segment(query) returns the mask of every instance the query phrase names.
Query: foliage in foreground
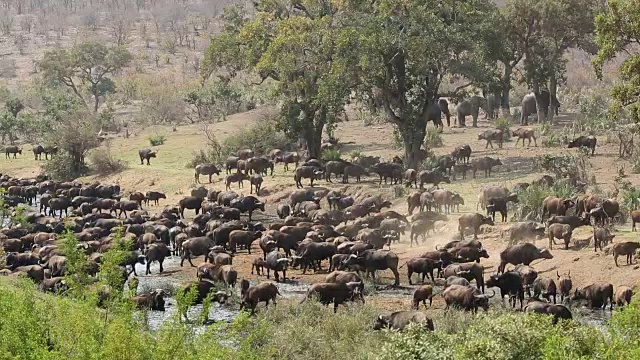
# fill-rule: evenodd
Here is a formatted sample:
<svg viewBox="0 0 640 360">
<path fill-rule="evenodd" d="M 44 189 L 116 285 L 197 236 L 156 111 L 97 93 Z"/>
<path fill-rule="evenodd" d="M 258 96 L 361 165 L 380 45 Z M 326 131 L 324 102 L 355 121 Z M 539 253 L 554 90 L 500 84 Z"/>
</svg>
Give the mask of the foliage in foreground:
<svg viewBox="0 0 640 360">
<path fill-rule="evenodd" d="M 0 322 L 0 352 L 6 358 L 35 359 L 180 359 L 294 359 L 298 360 L 336 358 L 363 359 L 421 359 L 425 358 L 446 359 L 604 359 L 637 358 L 640 353 L 640 342 L 636 336 L 640 327 L 640 303 L 637 299 L 623 311 L 616 311 L 607 328 L 599 329 L 571 321 L 552 326 L 550 317 L 495 311 L 474 316 L 462 312 L 434 313 L 435 333 L 413 328 L 401 333 L 371 330 L 379 311 L 369 304 L 340 307 L 337 314 L 317 303 L 287 304 L 280 300 L 278 305 L 265 310 L 261 305 L 256 319 L 242 313 L 230 324 L 216 324 L 205 329 L 181 322 L 178 316 L 169 317 L 155 332 L 148 329 L 145 316 L 134 310 L 128 302 L 119 300 L 121 293 L 103 310 L 95 309 L 95 297 L 79 296 L 82 292 L 73 291 L 66 297 L 40 294 L 29 281 L 16 282 L 0 277 L 0 308 L 4 309 Z M 73 284 L 77 290 L 85 285 L 85 295 L 90 293 L 91 285 Z M 107 279 L 118 271 L 103 270 Z"/>
</svg>

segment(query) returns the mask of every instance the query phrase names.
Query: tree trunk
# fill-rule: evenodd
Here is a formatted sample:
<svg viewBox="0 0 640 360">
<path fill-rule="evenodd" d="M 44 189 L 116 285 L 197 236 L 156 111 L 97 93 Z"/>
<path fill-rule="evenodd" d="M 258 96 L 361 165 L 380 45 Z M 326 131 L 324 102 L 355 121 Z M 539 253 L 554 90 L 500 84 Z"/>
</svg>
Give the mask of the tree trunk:
<svg viewBox="0 0 640 360">
<path fill-rule="evenodd" d="M 549 101 L 549 107 L 548 118 L 549 122 L 555 125 L 557 124 L 554 121 L 554 116 L 557 109 L 556 102 L 552 100 L 557 99 L 556 95 L 557 91 L 557 80 L 554 72 L 551 76 L 549 84 L 549 92 L 550 96 Z"/>
<path fill-rule="evenodd" d="M 426 122 L 420 121 L 416 124 L 413 122 L 409 121 L 399 126 L 404 145 L 406 166 L 409 168 L 418 170 L 420 166 L 420 163 L 423 159 L 421 148 L 426 134 Z"/>
<path fill-rule="evenodd" d="M 309 120 L 304 122 L 310 125 L 305 128 L 302 134 L 303 139 L 306 143 L 307 151 L 308 152 L 307 156 L 311 158 L 320 158 L 322 154 L 321 155 L 322 134 L 326 120 L 326 115 L 322 110 L 316 114 L 304 114 Z"/>
<path fill-rule="evenodd" d="M 94 113 L 97 113 L 99 106 L 99 96 L 96 94 L 94 94 Z"/>
<path fill-rule="evenodd" d="M 536 104 L 537 116 L 539 125 L 540 124 L 545 123 L 546 119 L 546 116 L 545 116 L 543 107 L 541 105 L 542 101 L 539 86 L 534 86 L 534 91 Z"/>
<path fill-rule="evenodd" d="M 502 85 L 500 101 L 501 117 L 507 119 L 511 119 L 510 106 L 510 98 L 511 76 L 513 70 L 511 66 L 506 65 L 504 69 L 502 80 Z"/>
</svg>

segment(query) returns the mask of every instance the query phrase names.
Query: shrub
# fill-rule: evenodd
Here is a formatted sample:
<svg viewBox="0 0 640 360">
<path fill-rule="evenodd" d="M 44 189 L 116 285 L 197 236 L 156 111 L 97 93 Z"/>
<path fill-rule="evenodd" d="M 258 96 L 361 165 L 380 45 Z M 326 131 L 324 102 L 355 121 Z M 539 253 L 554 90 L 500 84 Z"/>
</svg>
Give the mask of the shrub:
<svg viewBox="0 0 640 360">
<path fill-rule="evenodd" d="M 638 205 L 640 200 L 640 189 L 635 187 L 631 186 L 623 190 L 623 204 L 627 209 L 634 210 L 638 209 Z"/>
<path fill-rule="evenodd" d="M 157 135 L 149 135 L 148 138 L 147 138 L 151 146 L 156 146 L 163 145 L 165 142 L 166 138 L 164 135 L 160 135 L 156 134 Z"/>
<path fill-rule="evenodd" d="M 591 182 L 590 175 L 590 165 L 588 157 L 584 152 L 578 152 L 577 155 L 563 155 L 559 156 L 547 154 L 535 157 L 535 164 L 537 168 L 547 172 L 553 173 L 557 179 L 566 178 L 574 178 L 582 181 L 588 184 Z"/>
<path fill-rule="evenodd" d="M 504 141 L 510 141 L 511 137 L 510 129 L 511 125 L 511 121 L 509 119 L 503 118 L 499 118 L 495 120 L 495 128 L 503 131 L 503 137 Z"/>
<path fill-rule="evenodd" d="M 395 198 L 402 198 L 406 195 L 406 191 L 407 191 L 406 187 L 402 185 L 397 185 L 393 187 L 394 195 Z"/>
<path fill-rule="evenodd" d="M 520 220 L 527 220 L 536 221 L 541 219 L 541 211 L 543 200 L 548 196 L 552 195 L 552 189 L 543 185 L 532 184 L 525 190 L 519 193 L 518 197 L 519 201 L 516 205 L 515 217 Z"/>
<path fill-rule="evenodd" d="M 103 148 L 95 149 L 90 155 L 91 168 L 99 175 L 107 175 L 120 172 L 128 168 L 128 164 L 123 160 L 114 158 L 111 152 L 111 145 L 109 140 L 107 140 Z"/>
<path fill-rule="evenodd" d="M 427 127 L 424 142 L 425 147 L 428 149 L 434 148 L 438 148 L 443 146 L 442 131 L 439 127 Z"/>
<path fill-rule="evenodd" d="M 361 157 L 362 155 L 361 151 L 357 150 L 355 150 L 350 153 L 350 157 L 351 159 L 355 159 Z"/>
<path fill-rule="evenodd" d="M 321 158 L 326 161 L 337 161 L 341 160 L 342 155 L 340 151 L 335 149 L 330 149 L 322 152 Z"/>
<path fill-rule="evenodd" d="M 267 115 L 254 124 L 240 131 L 229 136 L 222 141 L 220 155 L 224 158 L 231 155 L 235 155 L 239 149 L 253 149 L 256 154 L 266 154 L 271 150 L 277 148 L 283 150 L 290 150 L 294 148 L 293 142 L 287 138 L 283 132 L 277 130 L 275 119 Z"/>
<path fill-rule="evenodd" d="M 87 167 L 83 164 L 78 165 L 73 157 L 66 152 L 61 152 L 45 163 L 41 166 L 44 174 L 45 174 L 55 181 L 68 181 L 73 180 L 87 173 Z"/>
</svg>

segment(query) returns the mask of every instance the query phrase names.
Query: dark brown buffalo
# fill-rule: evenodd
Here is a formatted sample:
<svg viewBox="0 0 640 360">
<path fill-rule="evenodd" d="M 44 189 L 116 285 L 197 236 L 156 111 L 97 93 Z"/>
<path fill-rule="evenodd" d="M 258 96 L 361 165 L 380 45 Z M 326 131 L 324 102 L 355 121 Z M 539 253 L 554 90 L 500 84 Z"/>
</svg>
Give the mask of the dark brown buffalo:
<svg viewBox="0 0 640 360">
<path fill-rule="evenodd" d="M 15 159 L 17 158 L 16 156 L 17 154 L 21 154 L 22 156 L 22 149 L 16 146 L 6 146 L 5 149 L 5 156 L 8 160 L 10 158 L 10 154 L 13 154 L 13 158 Z"/>
<path fill-rule="evenodd" d="M 533 244 L 529 243 L 524 243 L 522 244 L 513 245 L 508 247 L 500 253 L 501 262 L 498 268 L 498 273 L 503 273 L 507 264 L 520 265 L 518 264 L 530 265 L 535 259 L 552 259 L 553 257 L 548 249 L 540 249 Z"/>
<path fill-rule="evenodd" d="M 362 287 L 362 282 L 354 282 L 344 283 L 339 282 L 335 283 L 314 283 L 309 289 L 305 297 L 301 302 L 302 304 L 308 299 L 317 298 L 322 304 L 327 305 L 330 303 L 334 303 L 334 313 L 337 312 L 337 307 L 347 301 L 352 301 L 360 299 L 364 302 L 364 298 L 360 296 L 360 290 Z"/>
<path fill-rule="evenodd" d="M 184 218 L 184 210 L 187 209 L 193 209 L 195 210 L 195 214 L 198 215 L 202 206 L 202 199 L 194 196 L 186 196 L 179 201 L 180 214 L 181 218 Z"/>
<path fill-rule="evenodd" d="M 284 163 L 284 171 L 288 171 L 289 169 L 288 165 L 293 163 L 294 165 L 295 163 L 295 169 L 297 169 L 300 160 L 300 156 L 296 153 L 288 152 L 275 157 L 274 162 L 276 163 L 280 163 L 280 162 Z"/>
<path fill-rule="evenodd" d="M 500 149 L 503 147 L 504 135 L 504 131 L 497 129 L 489 129 L 491 130 L 486 130 L 478 134 L 478 140 L 485 140 L 486 144 L 485 149 L 487 149 L 490 145 L 493 150 L 493 141 L 497 142 Z"/>
<path fill-rule="evenodd" d="M 553 325 L 557 324 L 558 319 L 572 319 L 572 313 L 566 306 L 558 304 L 550 304 L 538 301 L 534 301 L 527 304 L 524 309 L 524 312 L 531 312 L 550 315 L 553 316 Z"/>
<path fill-rule="evenodd" d="M 457 285 L 453 284 L 445 289 L 442 294 L 446 304 L 446 309 L 452 307 L 465 309 L 463 310 L 467 311 L 477 312 L 478 307 L 480 307 L 487 311 L 489 306 L 489 299 L 493 297 L 496 294 L 494 292 L 491 296 L 483 294 L 474 286 L 467 286 Z"/>
<path fill-rule="evenodd" d="M 522 140 L 523 148 L 525 145 L 524 140 L 527 139 L 528 141 L 528 148 L 531 144 L 531 139 L 535 140 L 534 141 L 535 146 L 537 147 L 537 140 L 535 134 L 535 130 L 531 128 L 519 128 L 513 131 L 512 132 L 512 136 L 518 138 L 516 142 L 515 146 L 517 146 L 519 141 Z"/>
<path fill-rule="evenodd" d="M 218 169 L 216 165 L 212 164 L 200 164 L 195 167 L 195 182 L 200 184 L 199 179 L 200 174 L 204 175 L 208 175 L 209 181 L 210 184 L 212 181 L 212 175 L 220 175 L 221 171 Z"/>
<path fill-rule="evenodd" d="M 150 191 L 145 194 L 145 201 L 148 206 L 149 202 L 154 201 L 157 207 L 158 204 L 159 206 L 159 200 L 162 199 L 166 199 L 166 195 L 164 193 L 155 191 Z"/>
<path fill-rule="evenodd" d="M 566 274 L 560 275 L 558 271 L 557 272 L 558 288 L 560 292 L 561 297 L 561 301 L 564 301 L 565 297 L 569 299 L 571 288 L 572 290 L 572 281 L 570 275 L 570 271 Z"/>
<path fill-rule="evenodd" d="M 475 262 L 479 263 L 481 258 L 490 258 L 486 250 L 481 248 L 480 249 L 473 247 L 457 247 L 448 251 L 453 255 L 455 261 L 460 262 Z"/>
<path fill-rule="evenodd" d="M 592 157 L 594 154 L 597 142 L 597 138 L 594 136 L 589 135 L 591 136 L 580 136 L 577 138 L 573 140 L 568 144 L 568 148 L 585 148 L 591 151 Z"/>
<path fill-rule="evenodd" d="M 447 266 L 443 271 L 443 276 L 445 279 L 451 276 L 457 276 L 462 277 L 470 281 L 476 280 L 476 286 L 481 289 L 484 294 L 485 287 L 484 278 L 483 279 L 484 268 L 480 264 L 474 263 L 454 263 Z"/>
<path fill-rule="evenodd" d="M 472 229 L 473 231 L 474 239 L 477 239 L 477 235 L 481 226 L 486 225 L 494 226 L 495 225 L 493 221 L 490 217 L 486 217 L 481 214 L 477 213 L 475 214 L 465 214 L 459 217 L 458 222 L 458 230 L 460 234 L 461 240 L 464 240 L 464 231 L 467 229 Z"/>
<path fill-rule="evenodd" d="M 632 258 L 634 253 L 635 253 L 636 249 L 640 248 L 640 242 L 629 241 L 613 244 L 612 250 L 615 264 L 618 268 L 618 262 L 617 260 L 620 255 L 626 255 L 626 263 L 631 266 L 632 262 Z"/>
<path fill-rule="evenodd" d="M 157 152 L 153 150 L 149 149 L 142 149 L 140 150 L 139 151 L 139 155 L 141 163 L 141 165 L 143 165 L 145 160 L 147 161 L 147 165 L 150 165 L 150 158 L 156 158 Z"/>
<path fill-rule="evenodd" d="M 581 289 L 576 289 L 573 296 L 571 298 L 572 301 L 581 300 L 587 300 L 590 308 L 600 308 L 605 309 L 608 300 L 612 311 L 614 299 L 613 285 L 609 283 L 599 282 L 588 285 Z"/>
<path fill-rule="evenodd" d="M 549 249 L 553 249 L 553 244 L 555 243 L 555 239 L 562 239 L 565 245 L 565 249 L 568 249 L 569 245 L 572 235 L 572 229 L 570 225 L 564 224 L 555 223 L 549 225 L 548 232 L 549 245 Z"/>
<path fill-rule="evenodd" d="M 418 176 L 420 184 L 420 188 L 423 188 L 424 184 L 432 184 L 435 186 L 443 182 L 448 184 L 451 183 L 449 177 L 438 171 L 423 170 L 419 172 Z"/>
<path fill-rule="evenodd" d="M 432 304 L 433 294 L 433 287 L 430 285 L 422 285 L 414 291 L 412 302 L 412 308 L 418 311 L 420 302 L 422 302 L 425 308 L 427 307 L 426 300 L 429 300 L 429 308 Z"/>
<path fill-rule="evenodd" d="M 404 174 L 405 183 L 410 187 L 413 185 L 417 188 L 417 184 L 418 172 L 414 169 L 407 169 Z"/>
<path fill-rule="evenodd" d="M 485 175 L 485 178 L 491 176 L 492 167 L 496 166 L 503 165 L 500 159 L 497 159 L 489 157 L 483 157 L 481 158 L 472 160 L 471 162 L 473 178 L 475 179 L 477 171 L 484 171 Z"/>
<path fill-rule="evenodd" d="M 323 173 L 323 171 L 313 166 L 299 166 L 295 171 L 294 178 L 297 188 L 303 188 L 301 180 L 306 178 L 310 180 L 310 185 L 312 188 L 314 180 L 320 179 Z"/>
<path fill-rule="evenodd" d="M 556 297 L 557 295 L 557 288 L 556 284 L 554 280 L 549 278 L 536 278 L 533 283 L 533 294 L 534 298 L 539 299 L 541 295 L 547 302 L 551 301 L 552 296 L 554 305 L 557 301 Z"/>
<path fill-rule="evenodd" d="M 609 243 L 613 241 L 613 239 L 616 235 L 612 234 L 608 228 L 598 227 L 594 227 L 593 233 L 594 245 L 594 252 L 598 252 L 597 251 L 598 246 L 602 252 L 603 248 L 603 243 L 605 247 Z"/>
<path fill-rule="evenodd" d="M 148 309 L 156 311 L 165 311 L 165 304 L 164 297 L 166 294 L 163 289 L 157 289 L 147 293 L 138 295 L 133 297 L 132 300 L 138 309 Z"/>
<path fill-rule="evenodd" d="M 522 279 L 524 288 L 529 296 L 531 296 L 531 292 L 530 290 L 538 276 L 538 272 L 530 266 L 521 264 L 515 267 L 514 271 L 518 273 Z"/>
<path fill-rule="evenodd" d="M 572 199 L 560 198 L 553 196 L 548 196 L 543 200 L 542 209 L 542 213 L 541 222 L 544 222 L 545 216 L 548 215 L 555 215 L 562 216 L 566 215 L 567 210 L 575 205 L 575 203 Z"/>
<path fill-rule="evenodd" d="M 375 164 L 369 168 L 369 172 L 371 172 L 379 175 L 379 184 L 383 184 L 382 183 L 383 178 L 386 185 L 389 178 L 392 184 L 397 184 L 401 181 L 402 175 L 402 167 L 400 164 L 392 163 L 379 163 Z"/>
<path fill-rule="evenodd" d="M 384 328 L 388 328 L 396 330 L 404 330 L 404 328 L 411 324 L 415 324 L 423 326 L 426 330 L 433 331 L 434 329 L 434 325 L 432 320 L 426 313 L 418 311 L 397 311 L 399 312 L 394 312 L 389 315 L 380 315 L 377 319 L 374 325 L 374 330 L 379 330 Z"/>
<path fill-rule="evenodd" d="M 557 223 L 570 225 L 574 231 L 577 227 L 583 226 L 587 226 L 591 225 L 590 220 L 588 217 L 585 218 L 573 215 L 569 215 L 567 216 L 554 216 L 549 219 L 547 223 L 552 224 Z"/>
<path fill-rule="evenodd" d="M 464 205 L 464 199 L 457 193 L 449 190 L 443 189 L 437 189 L 431 192 L 435 203 L 437 207 L 437 212 L 442 212 L 442 206 L 444 206 L 445 213 L 450 214 L 454 206 Z"/>
<path fill-rule="evenodd" d="M 431 280 L 435 282 L 435 278 L 433 272 L 437 269 L 439 270 L 441 267 L 441 262 L 433 260 L 429 258 L 416 257 L 418 258 L 409 258 L 402 267 L 407 266 L 407 276 L 409 284 L 412 285 L 411 277 L 414 272 L 422 276 L 422 283 L 424 283 L 425 277 L 428 279 L 430 274 Z"/>
<path fill-rule="evenodd" d="M 275 307 L 276 303 L 276 299 L 277 295 L 280 295 L 278 288 L 274 283 L 266 281 L 251 287 L 249 281 L 242 279 L 241 282 L 241 300 L 240 311 L 245 307 L 251 309 L 251 314 L 254 315 L 256 306 L 260 302 L 265 302 L 265 306 L 268 306 L 269 302 L 272 301 Z"/>
<path fill-rule="evenodd" d="M 371 275 L 375 282 L 375 272 L 378 270 L 384 270 L 388 269 L 392 271 L 394 275 L 394 286 L 399 286 L 400 282 L 399 280 L 398 265 L 399 260 L 397 255 L 391 251 L 368 249 L 357 255 L 351 255 L 343 265 L 359 265 L 366 269 L 367 276 Z"/>
<path fill-rule="evenodd" d="M 626 286 L 619 286 L 616 288 L 615 295 L 615 300 L 616 306 L 622 307 L 630 304 L 633 294 L 633 293 L 632 289 Z"/>
<path fill-rule="evenodd" d="M 245 180 L 249 180 L 249 176 L 244 173 L 240 172 L 239 172 L 225 176 L 225 190 L 230 191 L 230 187 L 232 183 L 238 183 L 238 188 L 242 188 L 243 186 L 243 181 Z"/>
<path fill-rule="evenodd" d="M 524 299 L 524 287 L 522 278 L 518 272 L 514 271 L 510 271 L 497 275 L 491 275 L 486 282 L 486 287 L 499 287 L 501 298 L 504 298 L 505 294 L 509 296 L 509 302 L 514 308 L 518 299 L 520 302 L 520 307 L 522 310 Z"/>
<path fill-rule="evenodd" d="M 468 163 L 471 155 L 472 151 L 471 147 L 467 144 L 461 146 L 457 146 L 451 153 L 451 155 L 455 160 L 459 162 Z"/>
</svg>

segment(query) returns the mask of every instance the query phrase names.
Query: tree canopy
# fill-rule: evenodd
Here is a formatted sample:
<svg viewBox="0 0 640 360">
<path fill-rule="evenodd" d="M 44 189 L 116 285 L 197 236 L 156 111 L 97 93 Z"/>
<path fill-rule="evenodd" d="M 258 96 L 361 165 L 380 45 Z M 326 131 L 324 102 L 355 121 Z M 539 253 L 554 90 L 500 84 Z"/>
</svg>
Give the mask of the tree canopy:
<svg viewBox="0 0 640 360">
<path fill-rule="evenodd" d="M 97 112 L 100 102 L 100 97 L 115 92 L 115 84 L 108 76 L 127 66 L 133 56 L 124 47 L 116 47 L 110 48 L 100 42 L 83 42 L 69 49 L 59 49 L 46 52 L 39 64 L 45 80 L 64 85 L 71 89 L 75 95 L 89 107 L 89 102 L 85 101 L 84 93 L 88 92 L 93 98 L 93 111 Z"/>
<path fill-rule="evenodd" d="M 208 76 L 215 72 L 222 78 L 235 75 L 238 70 L 249 70 L 263 81 L 274 81 L 276 85 L 274 95 L 281 100 L 279 127 L 292 139 L 303 138 L 310 156 L 319 157 L 322 132 L 325 126 L 334 124 L 345 105 L 353 85 L 352 73 L 349 68 L 356 58 L 344 54 L 353 52 L 352 44 L 356 34 L 345 25 L 336 4 L 315 0 L 296 2 L 273 0 L 260 0 L 255 3 L 256 13 L 251 20 L 244 19 L 238 6 L 226 10 L 225 16 L 226 24 L 222 33 L 212 39 L 211 44 L 206 52 L 203 73 Z"/>
<path fill-rule="evenodd" d="M 614 86 L 612 93 L 617 109 L 626 108 L 634 122 L 640 122 L 640 54 L 637 49 L 640 44 L 640 2 L 636 0 L 611 0 L 603 13 L 597 16 L 595 23 L 596 31 L 596 42 L 599 48 L 594 63 L 597 74 L 601 79 L 604 75 L 602 69 L 605 62 L 614 58 L 620 53 L 624 53 L 627 57 L 618 68 L 622 82 Z"/>
</svg>

